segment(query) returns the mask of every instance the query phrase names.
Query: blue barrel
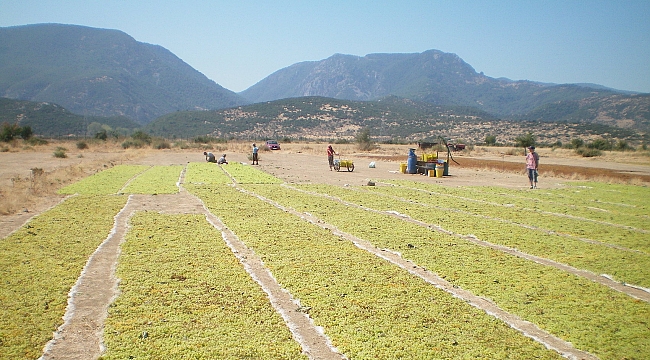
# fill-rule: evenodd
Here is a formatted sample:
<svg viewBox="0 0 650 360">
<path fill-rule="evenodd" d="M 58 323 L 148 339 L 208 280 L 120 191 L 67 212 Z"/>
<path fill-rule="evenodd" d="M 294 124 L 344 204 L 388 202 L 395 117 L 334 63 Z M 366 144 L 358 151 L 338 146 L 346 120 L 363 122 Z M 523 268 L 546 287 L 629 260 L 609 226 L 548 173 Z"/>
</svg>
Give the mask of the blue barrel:
<svg viewBox="0 0 650 360">
<path fill-rule="evenodd" d="M 416 174 L 417 172 L 417 156 L 415 153 L 415 149 L 409 149 L 409 151 L 407 163 L 407 173 L 410 174 Z"/>
</svg>

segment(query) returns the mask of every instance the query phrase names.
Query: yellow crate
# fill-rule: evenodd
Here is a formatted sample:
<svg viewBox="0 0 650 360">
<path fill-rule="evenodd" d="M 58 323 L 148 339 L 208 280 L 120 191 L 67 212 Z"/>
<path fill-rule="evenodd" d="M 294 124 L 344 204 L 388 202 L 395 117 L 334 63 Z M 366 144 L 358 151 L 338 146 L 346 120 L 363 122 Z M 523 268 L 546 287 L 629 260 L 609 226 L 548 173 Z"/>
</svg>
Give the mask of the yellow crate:
<svg viewBox="0 0 650 360">
<path fill-rule="evenodd" d="M 425 153 L 421 155 L 422 161 L 426 162 L 433 161 L 437 160 L 437 154 L 431 153 L 429 154 Z"/>
</svg>

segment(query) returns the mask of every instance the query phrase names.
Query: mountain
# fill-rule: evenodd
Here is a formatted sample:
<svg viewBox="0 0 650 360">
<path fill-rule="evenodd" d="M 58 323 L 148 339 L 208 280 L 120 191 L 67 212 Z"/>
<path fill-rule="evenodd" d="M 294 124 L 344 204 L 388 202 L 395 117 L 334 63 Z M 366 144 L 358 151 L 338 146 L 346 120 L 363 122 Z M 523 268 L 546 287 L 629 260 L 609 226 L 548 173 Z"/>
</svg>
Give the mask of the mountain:
<svg viewBox="0 0 650 360">
<path fill-rule="evenodd" d="M 174 135 L 186 138 L 208 135 L 225 138 L 279 138 L 286 137 L 311 139 L 335 137 L 353 139 L 359 129 L 369 129 L 377 139 L 387 140 L 417 136 L 424 138 L 430 132 L 450 125 L 455 122 L 473 122 L 495 120 L 490 114 L 471 108 L 441 106 L 394 97 L 389 97 L 376 101 L 352 101 L 321 97 L 300 97 L 253 104 L 235 108 L 210 111 L 193 111 L 172 113 L 161 117 L 148 124 L 144 130 L 154 135 L 169 137 Z"/>
<path fill-rule="evenodd" d="M 90 129 L 89 125 L 95 123 L 100 127 L 102 125 L 107 126 L 116 131 L 126 134 L 132 130 L 139 127 L 139 124 L 123 116 L 102 117 L 94 116 L 83 116 L 72 113 L 57 104 L 44 102 L 36 102 L 4 98 L 0 98 L 0 124 L 16 124 L 21 127 L 28 126 L 31 128 L 34 134 L 49 137 L 55 137 L 71 135 L 75 135 L 79 136 L 91 132 L 87 135 L 94 135 Z"/>
<path fill-rule="evenodd" d="M 558 101 L 569 101 L 592 97 L 607 96 L 620 93 L 603 87 L 566 84 L 562 85 L 546 84 L 530 81 L 514 81 L 502 78 L 496 79 L 477 72 L 457 55 L 436 50 L 430 50 L 422 53 L 402 54 L 370 54 L 363 57 L 348 55 L 336 54 L 324 60 L 298 63 L 277 71 L 239 94 L 253 102 L 261 102 L 291 97 L 320 96 L 349 100 L 375 100 L 391 95 L 439 105 L 471 106 L 503 118 L 526 114 L 541 106 Z"/>
<path fill-rule="evenodd" d="M 419 133 L 426 134 L 434 123 L 453 117 L 518 121 L 594 123 L 650 133 L 650 94 L 633 94 L 590 84 L 551 84 L 489 77 L 477 72 L 457 55 L 434 50 L 409 54 L 370 54 L 363 57 L 337 54 L 320 61 L 301 62 L 275 72 L 243 92 L 237 94 L 218 85 L 162 47 L 139 42 L 121 31 L 57 24 L 40 24 L 0 28 L 0 97 L 34 101 L 44 108 L 55 107 L 81 115 L 85 125 L 91 116 L 99 116 L 102 123 L 127 118 L 144 125 L 156 119 L 150 130 L 170 135 L 196 134 L 239 134 L 247 136 L 265 132 L 281 134 L 284 130 L 297 136 L 308 136 L 310 123 L 319 134 L 327 129 L 318 116 L 332 116 L 338 120 L 333 129 L 348 120 L 349 130 L 369 126 L 383 135 L 389 128 L 396 131 L 395 136 L 418 133 L 415 124 L 423 127 Z M 66 120 L 70 114 L 52 110 L 61 116 L 62 126 L 57 130 L 54 117 L 35 126 L 42 135 L 84 132 L 83 126 L 75 128 Z M 353 108 L 366 115 L 362 119 L 355 115 L 314 111 L 309 105 L 316 97 L 352 103 L 336 102 L 336 109 Z M 309 114 L 294 119 L 292 113 L 279 111 L 281 104 Z M 22 114 L 10 112 L 6 118 L 13 119 Z M 245 109 L 246 116 L 236 117 L 240 108 Z M 383 115 L 374 114 L 372 108 L 384 111 Z M 205 118 L 203 125 L 192 121 Z M 392 108 L 381 108 L 392 101 Z M 258 118 L 251 113 L 267 115 Z M 409 112 L 416 118 L 406 117 Z M 264 124 L 272 128 L 259 128 Z"/>
<path fill-rule="evenodd" d="M 532 121 L 553 122 L 587 122 L 596 123 L 623 128 L 629 128 L 649 132 L 650 128 L 650 94 L 638 94 L 634 95 L 613 95 L 598 97 L 590 97 L 577 100 L 566 100 L 545 104 L 519 118 Z"/>
<path fill-rule="evenodd" d="M 56 103 L 75 113 L 100 116 L 124 116 L 144 124 L 161 115 L 180 110 L 219 109 L 247 103 L 242 97 L 212 81 L 167 50 L 160 46 L 138 42 L 128 35 L 120 31 L 61 24 L 39 24 L 0 28 L 0 96 L 14 99 Z"/>
<path fill-rule="evenodd" d="M 374 141 L 395 142 L 439 141 L 440 137 L 473 144 L 483 143 L 487 135 L 495 135 L 499 143 L 514 143 L 516 138 L 529 132 L 536 134 L 540 144 L 570 143 L 573 138 L 580 137 L 606 136 L 636 143 L 647 140 L 634 131 L 606 125 L 586 123 L 571 123 L 537 122 L 495 119 L 492 115 L 471 107 L 443 106 L 390 96 L 376 101 L 352 101 L 321 97 L 308 97 L 290 98 L 212 111 L 185 111 L 168 114 L 149 123 L 143 130 L 153 135 L 189 139 L 207 135 L 227 139 L 231 138 L 256 140 L 275 139 L 286 141 L 290 139 L 339 142 L 354 141 L 361 130 L 367 130 Z"/>
</svg>

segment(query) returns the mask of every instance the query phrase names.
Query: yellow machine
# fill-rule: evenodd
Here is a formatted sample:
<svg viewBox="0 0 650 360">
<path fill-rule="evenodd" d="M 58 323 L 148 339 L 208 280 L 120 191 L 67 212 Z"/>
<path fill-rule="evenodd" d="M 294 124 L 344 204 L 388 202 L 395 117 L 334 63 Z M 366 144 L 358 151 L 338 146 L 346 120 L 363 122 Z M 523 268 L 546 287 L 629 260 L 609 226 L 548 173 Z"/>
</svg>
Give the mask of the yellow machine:
<svg viewBox="0 0 650 360">
<path fill-rule="evenodd" d="M 335 159 L 334 162 L 334 169 L 339 172 L 341 168 L 347 168 L 348 171 L 351 172 L 354 170 L 354 165 L 352 160 L 347 160 Z"/>
</svg>

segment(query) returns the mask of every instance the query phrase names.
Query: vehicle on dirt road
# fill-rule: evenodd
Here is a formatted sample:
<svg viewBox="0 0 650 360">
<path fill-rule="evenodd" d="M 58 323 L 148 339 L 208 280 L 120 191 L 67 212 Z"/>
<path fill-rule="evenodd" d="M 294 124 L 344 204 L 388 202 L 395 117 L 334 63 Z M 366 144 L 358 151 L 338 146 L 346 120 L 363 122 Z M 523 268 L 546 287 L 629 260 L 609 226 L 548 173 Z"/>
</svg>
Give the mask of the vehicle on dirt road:
<svg viewBox="0 0 650 360">
<path fill-rule="evenodd" d="M 267 140 L 265 145 L 268 149 L 273 150 L 280 150 L 280 144 L 275 140 Z"/>
</svg>

